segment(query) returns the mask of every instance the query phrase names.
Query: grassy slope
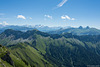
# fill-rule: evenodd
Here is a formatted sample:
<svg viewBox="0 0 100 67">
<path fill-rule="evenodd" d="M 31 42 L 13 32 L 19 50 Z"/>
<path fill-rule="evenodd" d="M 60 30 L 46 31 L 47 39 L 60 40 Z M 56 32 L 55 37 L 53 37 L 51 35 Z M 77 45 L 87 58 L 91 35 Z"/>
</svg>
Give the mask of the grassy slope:
<svg viewBox="0 0 100 67">
<path fill-rule="evenodd" d="M 20 43 L 15 46 L 9 47 L 10 51 L 11 49 L 11 53 L 12 53 L 17 57 L 23 60 L 26 64 L 36 67 L 52 67 L 52 65 L 44 59 L 42 55 L 40 55 L 38 51 L 35 49 L 24 43 Z"/>
<path fill-rule="evenodd" d="M 72 67 L 72 66 L 79 67 L 86 67 L 83 65 L 92 64 L 97 64 L 95 63 L 99 64 L 99 62 L 96 62 L 100 59 L 99 56 L 97 51 L 96 51 L 97 53 L 93 52 L 92 48 L 94 49 L 96 48 L 96 44 L 94 47 L 94 44 L 87 42 L 83 43 L 83 42 L 78 40 L 74 38 L 66 38 L 64 37 L 56 39 L 53 39 L 49 37 L 45 37 L 41 36 L 38 35 L 36 39 L 37 40 L 34 40 L 30 43 L 29 44 L 25 43 L 21 43 L 17 44 L 14 46 L 7 47 L 10 49 L 11 53 L 11 55 L 10 55 L 15 64 L 13 64 L 17 67 L 32 67 L 30 66 L 37 67 L 52 67 L 51 63 L 52 65 L 53 63 L 54 67 L 67 67 L 65 66 Z M 32 42 L 36 41 L 36 44 Z M 86 48 L 86 44 L 87 46 L 89 48 Z M 42 53 L 43 55 L 40 54 Z M 91 52 L 90 50 L 91 48 Z M 45 59 L 43 58 L 45 57 Z M 44 57 L 43 56 L 44 54 Z M 94 61 L 95 60 L 97 61 Z M 25 65 L 26 64 L 28 65 Z"/>
<path fill-rule="evenodd" d="M 11 53 L 10 56 L 12 59 L 14 63 L 14 66 L 17 67 L 32 67 L 30 65 L 26 65 L 20 58 L 18 58 Z"/>
<path fill-rule="evenodd" d="M 15 56 L 11 53 L 10 53 L 9 57 L 10 55 L 11 60 L 9 61 L 13 61 L 14 65 L 10 65 L 10 63 L 6 61 L 5 61 L 2 59 L 1 58 L 2 57 L 6 58 L 3 56 L 7 55 L 5 54 L 8 53 L 8 49 L 3 46 L 0 45 L 1 47 L 0 48 L 0 67 L 14 67 L 12 66 L 19 67 L 31 67 L 29 66 L 28 66 L 20 59 Z"/>
<path fill-rule="evenodd" d="M 18 59 L 19 57 L 19 60 L 16 60 L 14 61 L 16 66 L 18 65 L 22 66 L 20 65 L 28 64 L 25 66 L 27 66 L 31 67 L 29 66 L 45 67 L 52 67 L 51 63 L 52 64 L 56 66 L 53 67 L 59 66 L 57 67 L 68 67 L 66 66 L 70 67 L 74 66 L 77 67 L 85 67 L 87 65 L 95 65 L 93 64 L 97 65 L 100 64 L 100 62 L 98 62 L 100 59 L 100 45 L 99 47 L 100 42 L 92 43 L 92 41 L 84 41 L 73 38 L 67 38 L 63 37 L 56 39 L 58 38 L 54 39 L 49 37 L 44 37 L 40 35 L 38 35 L 37 34 L 36 39 L 31 40 L 30 42 L 24 43 L 15 44 L 15 46 L 11 46 L 8 48 L 12 51 L 10 52 L 14 55 L 11 55 L 12 59 L 16 58 Z M 13 42 L 15 41 L 11 40 L 9 40 Z M 12 43 L 11 45 L 13 45 Z M 44 58 L 45 56 L 45 60 Z M 19 62 L 21 63 L 18 63 Z"/>
</svg>

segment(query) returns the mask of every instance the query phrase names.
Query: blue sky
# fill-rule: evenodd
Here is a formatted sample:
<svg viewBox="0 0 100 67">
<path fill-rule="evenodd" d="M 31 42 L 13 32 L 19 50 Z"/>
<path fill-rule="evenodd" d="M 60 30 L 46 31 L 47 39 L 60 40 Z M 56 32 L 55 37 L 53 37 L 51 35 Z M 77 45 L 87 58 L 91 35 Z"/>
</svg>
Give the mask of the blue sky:
<svg viewBox="0 0 100 67">
<path fill-rule="evenodd" d="M 8 25 L 6 24 L 13 25 L 39 25 L 39 24 L 47 26 L 73 26 L 71 27 L 85 26 L 83 27 L 88 26 L 98 28 L 100 29 L 100 0 L 0 0 L 0 24 L 4 24 Z"/>
</svg>

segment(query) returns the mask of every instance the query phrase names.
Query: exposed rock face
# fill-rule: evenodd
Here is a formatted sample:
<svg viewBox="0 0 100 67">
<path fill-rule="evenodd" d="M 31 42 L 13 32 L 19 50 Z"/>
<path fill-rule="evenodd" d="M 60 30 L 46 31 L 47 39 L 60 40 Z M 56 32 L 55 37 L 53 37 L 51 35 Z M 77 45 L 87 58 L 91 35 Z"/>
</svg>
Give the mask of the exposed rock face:
<svg viewBox="0 0 100 67">
<path fill-rule="evenodd" d="M 1 59 L 8 62 L 9 64 L 14 65 L 14 63 L 9 55 L 11 54 L 8 52 L 2 57 L 1 58 Z"/>
</svg>

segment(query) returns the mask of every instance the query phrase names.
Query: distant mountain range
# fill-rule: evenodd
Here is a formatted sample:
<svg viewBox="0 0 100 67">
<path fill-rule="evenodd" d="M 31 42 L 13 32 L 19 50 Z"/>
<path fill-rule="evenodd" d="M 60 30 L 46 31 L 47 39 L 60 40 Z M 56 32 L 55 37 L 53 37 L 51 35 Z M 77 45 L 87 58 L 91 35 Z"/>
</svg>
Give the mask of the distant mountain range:
<svg viewBox="0 0 100 67">
<path fill-rule="evenodd" d="M 11 29 L 15 30 L 24 31 L 24 32 L 28 30 L 37 29 L 44 32 L 53 31 L 57 30 L 63 27 L 51 27 L 40 25 L 30 26 L 32 25 L 25 25 L 21 26 L 15 25 L 0 25 L 0 33 L 7 29 Z"/>
<path fill-rule="evenodd" d="M 62 28 L 58 30 L 54 31 L 51 31 L 47 33 L 54 34 L 59 34 L 72 33 L 74 35 L 100 35 L 100 30 L 95 28 L 91 28 L 88 26 L 85 28 L 84 29 L 81 25 L 79 28 L 70 28 L 64 29 Z"/>
<path fill-rule="evenodd" d="M 93 65 L 100 65 L 100 35 L 79 35 L 81 36 L 70 34 L 72 33 L 56 34 L 51 34 L 45 33 L 35 29 L 33 30 L 29 30 L 25 32 L 13 30 L 12 29 L 8 29 L 6 30 L 0 34 L 0 44 L 3 44 L 1 45 L 0 46 L 0 63 L 1 67 L 34 67 L 87 67 L 88 65 L 92 66 Z M 7 47 L 4 47 L 5 46 Z"/>
<path fill-rule="evenodd" d="M 88 26 L 85 28 L 84 29 L 81 25 L 79 28 L 69 27 L 51 27 L 40 25 L 31 26 L 31 25 L 15 26 L 17 25 L 0 25 L 0 33 L 1 33 L 7 29 L 10 29 L 26 32 L 24 31 L 36 29 L 40 31 L 49 33 L 50 34 L 58 34 L 71 33 L 74 35 L 100 35 L 100 30 L 95 28 L 91 28 Z"/>
</svg>

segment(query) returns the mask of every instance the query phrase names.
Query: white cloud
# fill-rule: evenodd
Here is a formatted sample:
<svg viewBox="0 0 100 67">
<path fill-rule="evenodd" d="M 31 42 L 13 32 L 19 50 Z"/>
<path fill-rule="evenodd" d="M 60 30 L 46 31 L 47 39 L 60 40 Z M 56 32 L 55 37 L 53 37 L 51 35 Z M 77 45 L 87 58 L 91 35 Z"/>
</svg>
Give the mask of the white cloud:
<svg viewBox="0 0 100 67">
<path fill-rule="evenodd" d="M 53 19 L 52 16 L 48 15 L 44 15 L 46 18 Z"/>
<path fill-rule="evenodd" d="M 0 23 L 0 25 L 9 25 L 6 21 L 2 21 L 4 22 Z"/>
<path fill-rule="evenodd" d="M 66 17 L 62 16 L 61 15 L 61 19 L 66 19 Z"/>
<path fill-rule="evenodd" d="M 29 19 L 32 19 L 32 17 L 29 17 Z"/>
<path fill-rule="evenodd" d="M 75 18 L 71 18 L 67 15 L 63 15 L 62 17 L 61 15 L 61 19 L 66 20 L 66 19 L 71 20 L 75 20 Z"/>
<path fill-rule="evenodd" d="M 5 21 L 4 20 L 2 24 L 6 25 L 10 25 Z"/>
<path fill-rule="evenodd" d="M 57 7 L 61 7 L 69 0 L 62 0 L 62 2 L 57 5 Z"/>
<path fill-rule="evenodd" d="M 73 20 L 75 20 L 75 18 L 70 19 Z"/>
<path fill-rule="evenodd" d="M 25 16 L 21 15 L 18 15 L 17 18 L 26 19 Z"/>
</svg>

